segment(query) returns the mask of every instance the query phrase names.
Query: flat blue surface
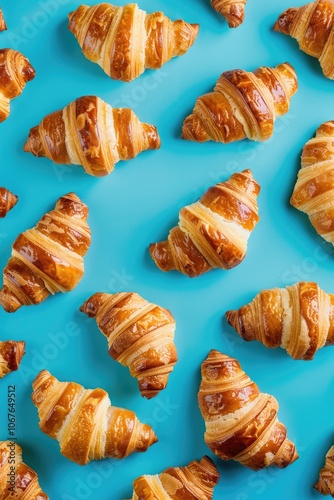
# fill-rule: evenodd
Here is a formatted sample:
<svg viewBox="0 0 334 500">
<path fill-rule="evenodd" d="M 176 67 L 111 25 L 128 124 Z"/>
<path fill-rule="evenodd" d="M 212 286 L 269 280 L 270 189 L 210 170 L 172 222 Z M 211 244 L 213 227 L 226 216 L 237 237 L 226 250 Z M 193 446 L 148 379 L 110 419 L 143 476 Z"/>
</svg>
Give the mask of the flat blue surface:
<svg viewBox="0 0 334 500">
<path fill-rule="evenodd" d="M 302 147 L 323 121 L 334 118 L 333 83 L 323 76 L 318 62 L 299 51 L 295 40 L 270 30 L 279 13 L 292 5 L 290 0 L 275 2 L 252 0 L 248 1 L 245 24 L 237 30 L 228 30 L 226 23 L 210 8 L 209 0 L 141 0 L 140 6 L 149 11 L 162 9 L 170 17 L 201 23 L 201 30 L 194 47 L 182 58 L 174 59 L 158 72 L 148 72 L 130 84 L 110 80 L 99 67 L 86 60 L 73 36 L 67 29 L 67 13 L 80 5 L 80 0 L 3 0 L 2 5 L 10 31 L 0 34 L 0 47 L 15 47 L 29 57 L 37 72 L 36 78 L 13 103 L 10 118 L 1 124 L 0 145 L 1 150 L 0 183 L 19 195 L 19 203 L 0 225 L 0 268 L 4 267 L 10 255 L 12 242 L 21 231 L 33 226 L 61 195 L 73 190 L 89 205 L 93 242 L 85 261 L 86 273 L 80 285 L 71 293 L 50 298 L 38 307 L 23 308 L 12 316 L 0 311 L 1 339 L 27 340 L 27 351 L 19 371 L 0 381 L 0 439 L 7 439 L 6 395 L 8 383 L 17 385 L 17 436 L 24 449 L 24 460 L 38 471 L 41 484 L 52 500 L 120 500 L 131 497 L 133 479 L 144 473 L 157 473 L 172 465 L 183 465 L 210 452 L 203 441 L 204 425 L 197 403 L 201 363 L 213 347 L 238 358 L 243 367 L 264 391 L 272 393 L 280 402 L 279 415 L 300 452 L 300 460 L 282 472 L 274 469 L 256 474 L 235 463 L 223 463 L 214 457 L 222 476 L 213 499 L 242 500 L 316 499 L 321 497 L 312 488 L 334 436 L 334 407 L 333 348 L 322 349 L 311 363 L 294 361 L 282 350 L 268 350 L 258 343 L 245 344 L 223 321 L 225 311 L 248 302 L 263 288 L 287 285 L 300 280 L 316 280 L 325 290 L 334 292 L 333 251 L 318 237 L 305 216 L 294 209 L 288 203 L 295 181 Z M 248 256 L 239 267 L 229 272 L 214 271 L 193 281 L 177 273 L 164 274 L 156 268 L 147 251 L 148 244 L 165 238 L 181 207 L 196 200 L 209 186 L 244 168 L 251 168 L 262 189 L 259 199 L 260 221 L 250 238 Z M 30 399 L 32 381 L 41 368 L 48 369 L 61 380 L 80 382 L 88 388 L 101 387 L 108 391 L 114 404 L 136 410 L 141 421 L 150 423 L 158 434 L 159 442 L 144 454 L 133 455 L 121 462 L 107 460 L 81 468 L 60 455 L 58 443 L 39 431 L 37 412 Z M 161 150 L 144 153 L 131 162 L 118 164 L 110 176 L 100 179 L 91 178 L 79 167 L 55 167 L 48 159 L 38 159 L 21 151 L 29 130 L 46 115 L 84 94 L 96 94 L 116 106 L 131 106 L 142 120 L 157 125 L 162 141 Z M 189 143 L 179 139 L 182 122 L 192 108 L 198 95 L 211 90 L 221 72 L 238 67 L 251 70 L 261 65 L 275 65 L 287 61 L 295 65 L 301 87 L 292 101 L 290 113 L 277 121 L 274 137 L 268 142 L 260 145 L 246 141 L 230 145 Z M 149 300 L 169 308 L 177 320 L 176 340 L 179 362 L 169 380 L 168 388 L 150 402 L 142 399 L 128 371 L 108 356 L 106 342 L 93 321 L 78 312 L 79 306 L 95 291 L 117 292 L 123 290 L 136 291 Z"/>
</svg>

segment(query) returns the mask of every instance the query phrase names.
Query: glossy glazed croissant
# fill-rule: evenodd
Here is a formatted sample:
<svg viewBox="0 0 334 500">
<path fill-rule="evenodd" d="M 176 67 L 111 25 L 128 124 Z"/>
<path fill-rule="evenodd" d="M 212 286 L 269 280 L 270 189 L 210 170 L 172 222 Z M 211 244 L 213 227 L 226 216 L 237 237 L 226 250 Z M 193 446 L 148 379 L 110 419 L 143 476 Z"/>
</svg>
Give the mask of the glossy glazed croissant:
<svg viewBox="0 0 334 500">
<path fill-rule="evenodd" d="M 227 21 L 230 28 L 235 28 L 244 22 L 245 7 L 247 0 L 211 0 L 211 4 L 214 9 L 219 13 L 225 17 Z"/>
<path fill-rule="evenodd" d="M 142 10 L 134 3 L 121 7 L 106 3 L 101 3 L 91 7 L 84 5 L 79 6 L 77 10 L 69 14 L 69 29 L 75 35 L 82 50 L 87 59 L 100 65 L 107 75 L 114 79 L 128 82 L 140 76 L 146 68 L 157 69 L 174 57 L 182 55 L 193 45 L 199 30 L 199 24 L 190 24 L 180 20 L 172 21 L 161 12 L 149 14 Z"/>
<path fill-rule="evenodd" d="M 48 500 L 49 498 L 42 490 L 39 484 L 37 473 L 22 461 L 22 449 L 16 442 L 10 441 L 0 441 L 0 500 L 8 500 L 12 499 L 19 500 Z"/>
<path fill-rule="evenodd" d="M 12 193 L 7 189 L 3 187 L 0 187 L 0 218 L 4 218 L 7 214 L 16 204 L 18 200 L 18 197 Z"/>
<path fill-rule="evenodd" d="M 80 465 L 84 465 L 93 460 L 99 460 L 105 458 L 115 458 L 122 459 L 135 452 L 144 452 L 157 441 L 156 435 L 150 426 L 139 422 L 134 412 L 112 406 L 107 392 L 98 388 L 93 390 L 85 389 L 82 385 L 75 383 L 61 382 L 44 369 L 37 376 L 33 384 L 32 400 L 37 408 L 40 421 L 40 430 L 59 442 L 61 454 Z"/>
<path fill-rule="evenodd" d="M 0 10 L 0 32 L 7 30 L 7 28 L 4 17 L 1 7 Z"/>
<path fill-rule="evenodd" d="M 25 345 L 26 345 L 24 341 L 0 341 L 0 378 L 2 378 L 8 374 L 14 371 L 18 370 L 21 361 L 25 352 Z"/>
<path fill-rule="evenodd" d="M 138 478 L 134 482 L 134 492 L 131 500 L 153 500 L 157 499 L 170 500 L 212 500 L 214 488 L 218 482 L 220 477 L 217 469 L 209 457 L 204 456 L 200 461 L 194 461 L 184 467 L 173 467 L 166 469 L 163 473 L 155 475 L 144 475 Z"/>
<path fill-rule="evenodd" d="M 205 442 L 212 451 L 223 460 L 228 460 L 232 459 L 254 470 L 259 470 L 269 466 L 284 468 L 296 460 L 298 456 L 294 445 L 287 437 L 286 427 L 277 419 L 278 403 L 273 396 L 260 392 L 259 388 L 247 375 L 242 369 L 238 361 L 213 349 L 202 365 L 202 380 L 198 396 L 200 409 L 206 425 Z"/>
<path fill-rule="evenodd" d="M 9 117 L 10 111 L 10 101 L 20 95 L 25 87 L 26 83 L 32 80 L 35 76 L 35 71 L 28 59 L 19 52 L 11 49 L 0 49 L 0 123 Z"/>
<path fill-rule="evenodd" d="M 259 219 L 258 212 L 257 197 L 261 188 L 253 178 L 250 170 L 246 170 L 240 173 L 233 174 L 228 181 L 222 182 L 210 188 L 197 202 L 182 209 L 179 214 L 179 224 L 170 231 L 168 240 L 150 245 L 150 253 L 157 266 L 164 271 L 177 270 L 191 277 L 196 277 L 214 268 L 230 269 L 240 264 L 246 255 L 248 239 Z"/>
<path fill-rule="evenodd" d="M 273 135 L 274 123 L 277 117 L 285 114 L 289 111 L 291 97 L 296 93 L 298 86 L 296 73 L 290 64 L 286 63 L 280 65 L 275 68 L 261 67 L 253 72 L 248 72 L 240 69 L 224 72 L 220 77 L 213 91 L 198 98 L 192 114 L 188 116 L 184 122 L 182 130 L 182 138 L 193 141 L 202 142 L 212 140 L 216 142 L 229 143 L 247 138 L 256 141 L 265 141 Z"/>
<path fill-rule="evenodd" d="M 177 360 L 177 354 L 174 342 L 175 321 L 170 311 L 147 301 L 135 293 L 118 293 L 114 294 L 96 293 L 81 306 L 81 311 L 85 313 L 90 317 L 94 317 L 100 330 L 108 341 L 109 353 L 111 357 L 125 366 L 128 366 L 132 376 L 138 379 L 141 395 L 149 399 L 155 396 L 166 387 L 169 375 L 172 371 Z"/>
<path fill-rule="evenodd" d="M 331 495 L 334 499 L 334 446 L 332 446 L 326 455 L 325 467 L 321 469 L 318 482 L 313 487 L 320 493 L 324 495 Z"/>
<path fill-rule="evenodd" d="M 107 175 L 113 170 L 116 163 L 121 160 L 127 160 L 135 157 L 140 153 L 149 149 L 158 149 L 160 145 L 160 139 L 156 128 L 152 125 L 142 123 L 131 109 L 121 108 L 113 108 L 101 99 L 95 96 L 85 96 L 75 100 L 63 109 L 46 116 L 39 125 L 31 129 L 28 139 L 23 150 L 39 157 L 46 157 L 58 164 L 72 164 L 81 165 L 88 174 L 99 177 Z"/>
<path fill-rule="evenodd" d="M 324 74 L 327 78 L 334 79 L 334 4 L 332 0 L 318 0 L 300 7 L 288 9 L 280 15 L 274 26 L 276 31 L 289 35 L 297 40 L 302 51 L 318 59 Z"/>
<path fill-rule="evenodd" d="M 277 288 L 262 291 L 255 297 L 253 301 L 237 310 L 231 310 L 226 313 L 227 320 L 245 341 L 259 340 L 268 348 L 283 347 L 293 359 L 306 360 L 311 360 L 319 349 L 326 345 L 334 345 L 334 295 L 325 292 L 314 282 L 301 282 L 285 288 Z"/>
<path fill-rule="evenodd" d="M 316 132 L 316 137 L 307 142 L 303 150 L 301 160 L 301 168 L 298 173 L 298 178 L 290 202 L 294 207 L 308 215 L 311 223 L 319 234 L 327 241 L 334 244 L 334 121 L 330 121 L 321 125 Z"/>
<path fill-rule="evenodd" d="M 84 274 L 84 263 L 83 258 L 90 245 L 90 230 L 87 223 L 88 207 L 73 193 L 69 193 L 58 200 L 54 210 L 48 213 L 37 223 L 36 227 L 20 234 L 13 244 L 11 257 L 4 270 L 3 286 L 0 292 L 0 303 L 7 312 L 14 312 L 24 305 L 38 304 L 45 300 L 49 295 L 59 292 L 68 292 L 77 286 Z"/>
</svg>

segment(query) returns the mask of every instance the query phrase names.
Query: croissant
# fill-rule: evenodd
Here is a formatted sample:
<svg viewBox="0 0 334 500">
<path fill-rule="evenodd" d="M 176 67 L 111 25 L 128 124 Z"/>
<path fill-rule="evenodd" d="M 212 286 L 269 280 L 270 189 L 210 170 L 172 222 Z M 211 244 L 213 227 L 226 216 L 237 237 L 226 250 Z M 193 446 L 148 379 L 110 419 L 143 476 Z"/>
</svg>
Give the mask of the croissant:
<svg viewBox="0 0 334 500">
<path fill-rule="evenodd" d="M 166 387 L 169 375 L 172 371 L 177 360 L 177 354 L 174 342 L 175 321 L 170 311 L 147 301 L 135 293 L 117 293 L 112 295 L 104 293 L 96 293 L 81 306 L 81 311 L 89 316 L 95 318 L 98 326 L 103 334 L 108 340 L 109 353 L 112 358 L 129 367 L 131 375 L 138 379 L 139 388 L 142 396 L 150 399 L 155 396 Z"/>
<path fill-rule="evenodd" d="M 36 227 L 20 234 L 13 244 L 11 257 L 4 270 L 3 286 L 0 292 L 0 303 L 6 312 L 14 312 L 24 305 L 38 304 L 45 300 L 49 295 L 59 292 L 68 292 L 77 286 L 84 274 L 84 263 L 83 258 L 90 245 L 90 230 L 87 223 L 88 207 L 73 193 L 69 193 L 58 200 L 54 210 L 48 213 L 37 223 Z"/>
<path fill-rule="evenodd" d="M 169 468 L 162 473 L 154 476 L 146 475 L 141 476 L 134 481 L 134 492 L 131 500 L 177 499 L 178 500 L 212 500 L 214 488 L 218 482 L 220 477 L 219 472 L 210 458 L 206 456 L 200 461 L 194 461 L 184 467 L 173 467 Z"/>
<path fill-rule="evenodd" d="M 246 170 L 240 173 L 233 174 L 228 181 L 222 182 L 208 189 L 198 202 L 181 209 L 179 216 L 179 224 L 170 231 L 168 240 L 150 245 L 150 253 L 157 266 L 164 271 L 170 271 L 175 269 L 191 277 L 196 277 L 214 268 L 230 269 L 240 264 L 246 255 L 248 238 L 259 220 L 258 213 L 257 197 L 261 188 L 253 178 L 250 170 Z"/>
<path fill-rule="evenodd" d="M 256 141 L 265 141 L 272 136 L 276 117 L 286 114 L 289 110 L 291 97 L 295 94 L 298 88 L 297 77 L 294 69 L 289 63 L 279 65 L 275 68 L 261 67 L 253 72 L 247 72 L 239 69 L 225 72 L 220 76 L 213 92 L 201 96 L 197 101 L 192 114 L 188 116 L 184 122 L 182 130 L 182 139 L 201 142 L 212 140 L 216 142 L 229 143 L 247 138 Z"/>
<path fill-rule="evenodd" d="M 44 369 L 37 376 L 33 383 L 33 389 L 32 400 L 37 408 L 40 421 L 40 430 L 59 442 L 61 454 L 80 465 L 84 465 L 93 460 L 99 460 L 105 458 L 117 458 L 121 459 L 135 452 L 144 452 L 153 444 L 157 442 L 156 435 L 149 425 L 140 423 L 134 412 L 112 406 L 107 392 L 98 388 L 91 391 L 76 383 L 61 382 Z"/>
<path fill-rule="evenodd" d="M 113 79 L 129 82 L 140 76 L 146 68 L 155 69 L 160 68 L 173 57 L 183 55 L 193 44 L 199 32 L 199 25 L 187 23 L 181 20 L 172 21 L 161 12 L 149 14 L 139 8 L 137 4 L 128 4 L 122 7 L 106 3 L 101 3 L 91 7 L 84 5 L 79 6 L 77 10 L 69 14 L 69 29 L 75 36 L 86 58 L 102 67 L 106 74 Z"/>
<path fill-rule="evenodd" d="M 5 188 L 4 187 L 0 187 L 0 218 L 4 218 L 7 214 L 16 204 L 18 200 L 18 197 Z"/>
<path fill-rule="evenodd" d="M 7 28 L 3 14 L 1 7 L 0 9 L 0 32 L 7 30 Z"/>
<path fill-rule="evenodd" d="M 11 49 L 0 49 L 0 123 L 9 117 L 10 111 L 10 101 L 20 95 L 25 87 L 26 83 L 32 80 L 35 76 L 35 71 L 28 59 L 19 52 Z"/>
<path fill-rule="evenodd" d="M 309 217 L 310 221 L 318 233 L 327 241 L 334 244 L 334 190 L 333 186 L 334 176 L 334 120 L 323 124 L 319 127 L 316 133 L 316 137 L 307 142 L 303 150 L 301 161 L 301 168 L 298 174 L 298 179 L 292 196 L 290 202 L 294 207 L 306 213 Z"/>
<path fill-rule="evenodd" d="M 324 468 L 320 472 L 319 477 L 319 481 L 313 487 L 320 493 L 324 495 L 331 495 L 334 499 L 334 446 L 332 446 L 326 455 L 326 460 Z"/>
<path fill-rule="evenodd" d="M 49 498 L 42 490 L 39 484 L 37 473 L 22 461 L 22 449 L 16 442 L 10 441 L 0 441 L 0 500 L 14 499 L 17 500 L 48 500 Z"/>
<path fill-rule="evenodd" d="M 77 99 L 61 110 L 46 116 L 39 125 L 31 129 L 28 139 L 23 150 L 39 157 L 46 157 L 58 164 L 72 164 L 81 165 L 88 174 L 99 177 L 107 175 L 114 169 L 114 165 L 119 161 L 133 158 L 143 151 L 160 148 L 160 139 L 156 128 L 152 125 L 142 123 L 131 109 L 121 108 L 113 108 L 101 99 L 95 96 L 86 96 Z"/>
<path fill-rule="evenodd" d="M 26 345 L 24 341 L 0 341 L 0 378 L 2 378 L 6 375 L 14 371 L 18 370 L 21 361 L 25 352 L 25 345 Z"/>
<path fill-rule="evenodd" d="M 202 380 L 198 396 L 200 409 L 206 425 L 205 442 L 212 451 L 223 460 L 228 460 L 232 459 L 253 470 L 259 470 L 269 466 L 284 468 L 296 460 L 298 456 L 294 445 L 287 437 L 286 427 L 277 419 L 278 403 L 273 396 L 260 392 L 259 388 L 247 375 L 242 369 L 238 361 L 213 349 L 202 365 Z"/>
<path fill-rule="evenodd" d="M 334 4 L 332 0 L 318 0 L 309 3 L 301 7 L 288 9 L 280 15 L 274 26 L 274 30 L 289 35 L 297 40 L 299 44 L 299 48 L 305 53 L 318 59 L 324 74 L 327 78 L 334 79 Z"/>
<path fill-rule="evenodd" d="M 315 282 L 301 282 L 285 288 L 277 288 L 262 291 L 255 297 L 253 301 L 237 310 L 231 310 L 226 313 L 227 322 L 247 341 L 258 340 L 269 348 L 283 347 L 294 360 L 312 360 L 318 349 L 326 345 L 334 345 L 334 295 L 325 293 Z"/>
<path fill-rule="evenodd" d="M 219 13 L 225 17 L 227 21 L 230 28 L 235 28 L 242 24 L 244 20 L 245 7 L 247 0 L 211 0 L 211 4 L 214 9 Z"/>
</svg>

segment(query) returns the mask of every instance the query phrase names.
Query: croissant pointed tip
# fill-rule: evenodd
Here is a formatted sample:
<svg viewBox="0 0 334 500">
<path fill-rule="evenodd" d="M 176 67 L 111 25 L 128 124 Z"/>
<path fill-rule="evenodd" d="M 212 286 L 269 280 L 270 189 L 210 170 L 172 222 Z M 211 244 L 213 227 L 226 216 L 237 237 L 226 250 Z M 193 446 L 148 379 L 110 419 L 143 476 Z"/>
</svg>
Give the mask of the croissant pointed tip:
<svg viewBox="0 0 334 500">
<path fill-rule="evenodd" d="M 171 250 L 167 239 L 166 241 L 155 243 L 149 245 L 149 252 L 153 260 L 159 269 L 166 272 L 176 269 L 175 264 Z"/>
<path fill-rule="evenodd" d="M 88 317 L 92 318 L 96 317 L 97 314 L 101 306 L 104 301 L 104 298 L 107 298 L 106 294 L 99 292 L 97 293 L 96 293 L 90 297 L 81 305 L 80 310 L 81 312 L 85 313 Z"/>
<path fill-rule="evenodd" d="M 150 124 L 144 123 L 143 126 L 143 131 L 146 141 L 147 141 L 148 149 L 152 150 L 156 150 L 160 148 L 161 144 L 161 140 L 156 127 L 155 126 Z"/>
<path fill-rule="evenodd" d="M 23 357 L 26 353 L 25 350 L 26 346 L 26 342 L 24 341 L 20 341 L 16 343 L 17 347 L 17 361 L 18 365 L 19 365 Z"/>
<path fill-rule="evenodd" d="M 18 196 L 12 193 L 11 204 L 11 208 L 12 208 L 17 204 L 18 200 Z"/>
<path fill-rule="evenodd" d="M 159 441 L 157 436 L 154 430 L 151 428 L 149 432 L 149 444 L 150 442 L 149 446 L 156 444 Z"/>
<path fill-rule="evenodd" d="M 0 304 L 7 313 L 12 313 L 16 312 L 19 308 L 21 308 L 23 304 L 18 300 L 16 296 L 11 293 L 5 285 L 0 291 Z"/>
<path fill-rule="evenodd" d="M 226 355 L 215 349 L 211 349 L 209 352 L 208 356 L 207 356 L 206 360 L 208 360 L 216 358 L 227 357 Z"/>
<path fill-rule="evenodd" d="M 22 73 L 25 81 L 26 82 L 32 81 L 35 77 L 36 76 L 36 72 L 34 68 L 32 67 L 30 63 L 28 63 L 23 69 Z"/>
<path fill-rule="evenodd" d="M 182 131 L 181 138 L 185 140 L 193 141 L 202 143 L 210 140 L 210 137 L 203 125 L 201 119 L 196 114 L 192 113 L 185 119 L 182 127 Z"/>
<path fill-rule="evenodd" d="M 38 157 L 43 156 L 45 156 L 45 152 L 44 147 L 42 143 L 39 131 L 39 126 L 34 126 L 36 127 L 31 128 L 28 138 L 23 148 L 24 152 L 27 152 L 33 154 L 33 155 Z"/>
<path fill-rule="evenodd" d="M 294 22 L 296 16 L 298 12 L 298 8 L 290 8 L 283 12 L 278 18 L 273 27 L 274 31 L 282 33 L 288 35 L 291 33 L 292 26 Z"/>
<path fill-rule="evenodd" d="M 236 329 L 236 322 L 238 314 L 238 311 L 236 310 L 230 310 L 225 313 L 225 317 L 227 321 L 232 327 Z"/>
<path fill-rule="evenodd" d="M 200 25 L 196 23 L 195 24 L 191 24 L 191 26 L 194 32 L 194 37 L 196 38 L 198 36 L 200 28 Z"/>
</svg>

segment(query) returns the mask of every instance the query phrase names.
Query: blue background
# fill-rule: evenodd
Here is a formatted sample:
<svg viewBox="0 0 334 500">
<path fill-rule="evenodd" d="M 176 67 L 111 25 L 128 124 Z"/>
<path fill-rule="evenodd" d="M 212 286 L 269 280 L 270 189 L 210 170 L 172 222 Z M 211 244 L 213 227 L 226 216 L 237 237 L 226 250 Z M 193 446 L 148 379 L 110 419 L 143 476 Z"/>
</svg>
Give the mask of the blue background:
<svg viewBox="0 0 334 500">
<path fill-rule="evenodd" d="M 291 207 L 289 201 L 299 167 L 299 157 L 303 146 L 322 122 L 334 118 L 333 83 L 323 76 L 318 62 L 299 51 L 295 41 L 270 29 L 280 12 L 291 6 L 291 0 L 276 2 L 250 0 L 247 5 L 245 23 L 236 30 L 229 30 L 225 22 L 211 9 L 209 0 L 140 0 L 140 6 L 149 11 L 161 9 L 172 18 L 201 23 L 201 29 L 194 47 L 184 56 L 173 60 L 157 72 L 149 72 L 129 84 L 110 80 L 99 67 L 86 60 L 73 36 L 67 29 L 67 13 L 79 6 L 80 0 L 16 1 L 3 0 L 3 7 L 10 31 L 0 34 L 0 46 L 16 48 L 29 57 L 37 72 L 35 80 L 28 84 L 22 96 L 12 102 L 9 120 L 1 124 L 0 145 L 1 150 L 0 183 L 19 195 L 19 203 L 0 224 L 0 268 L 4 267 L 10 255 L 12 242 L 20 232 L 33 226 L 42 215 L 53 207 L 58 197 L 73 190 L 89 205 L 93 242 L 85 261 L 86 273 L 80 285 L 71 293 L 50 298 L 38 307 L 23 308 L 11 316 L 0 310 L 1 339 L 27 340 L 27 351 L 19 371 L 0 381 L 0 439 L 7 439 L 7 385 L 17 385 L 17 436 L 24 449 L 24 460 L 38 471 L 41 484 L 51 499 L 71 500 L 78 499 L 120 500 L 131 496 L 133 479 L 144 473 L 158 473 L 168 466 L 181 465 L 210 453 L 203 441 L 204 425 L 197 403 L 201 363 L 213 347 L 238 358 L 244 368 L 263 390 L 273 394 L 280 402 L 279 415 L 297 446 L 301 458 L 283 472 L 275 469 L 254 473 L 233 462 L 223 463 L 214 457 L 221 473 L 221 480 L 215 491 L 214 499 L 243 500 L 288 498 L 292 500 L 321 498 L 312 488 L 334 436 L 333 412 L 334 408 L 333 348 L 322 349 L 312 362 L 295 362 L 282 350 L 268 350 L 258 343 L 245 344 L 226 324 L 222 317 L 226 310 L 240 306 L 252 299 L 261 289 L 288 285 L 300 280 L 315 280 L 327 291 L 333 291 L 333 250 L 318 237 L 305 216 Z M 246 259 L 239 267 L 229 272 L 214 271 L 192 281 L 177 273 L 164 274 L 156 268 L 147 251 L 148 244 L 165 238 L 181 207 L 196 200 L 210 186 L 245 168 L 251 168 L 262 188 L 259 200 L 260 222 L 252 234 Z M 159 442 L 144 454 L 133 455 L 122 462 L 107 460 L 81 468 L 60 455 L 58 443 L 39 431 L 37 412 L 30 399 L 32 381 L 41 368 L 46 368 L 62 381 L 77 381 L 89 388 L 102 387 L 108 391 L 114 404 L 135 410 L 141 421 L 151 423 L 159 437 Z M 100 179 L 91 178 L 79 167 L 55 167 L 48 159 L 38 159 L 22 151 L 29 130 L 48 113 L 61 108 L 77 97 L 86 94 L 97 94 L 115 106 L 131 106 L 141 119 L 157 126 L 162 140 L 161 150 L 144 153 L 132 161 L 119 163 L 110 176 Z M 290 113 L 277 121 L 274 137 L 264 145 L 246 141 L 229 145 L 192 143 L 180 140 L 181 125 L 199 95 L 211 90 L 221 72 L 238 67 L 251 70 L 261 65 L 275 65 L 287 61 L 293 64 L 299 76 L 300 90 L 292 100 Z M 148 299 L 170 309 L 177 320 L 176 340 L 179 362 L 169 380 L 168 388 L 152 401 L 143 400 L 127 370 L 108 356 L 106 342 L 93 321 L 78 312 L 79 306 L 95 291 L 117 292 L 123 290 L 136 291 Z"/>
</svg>

